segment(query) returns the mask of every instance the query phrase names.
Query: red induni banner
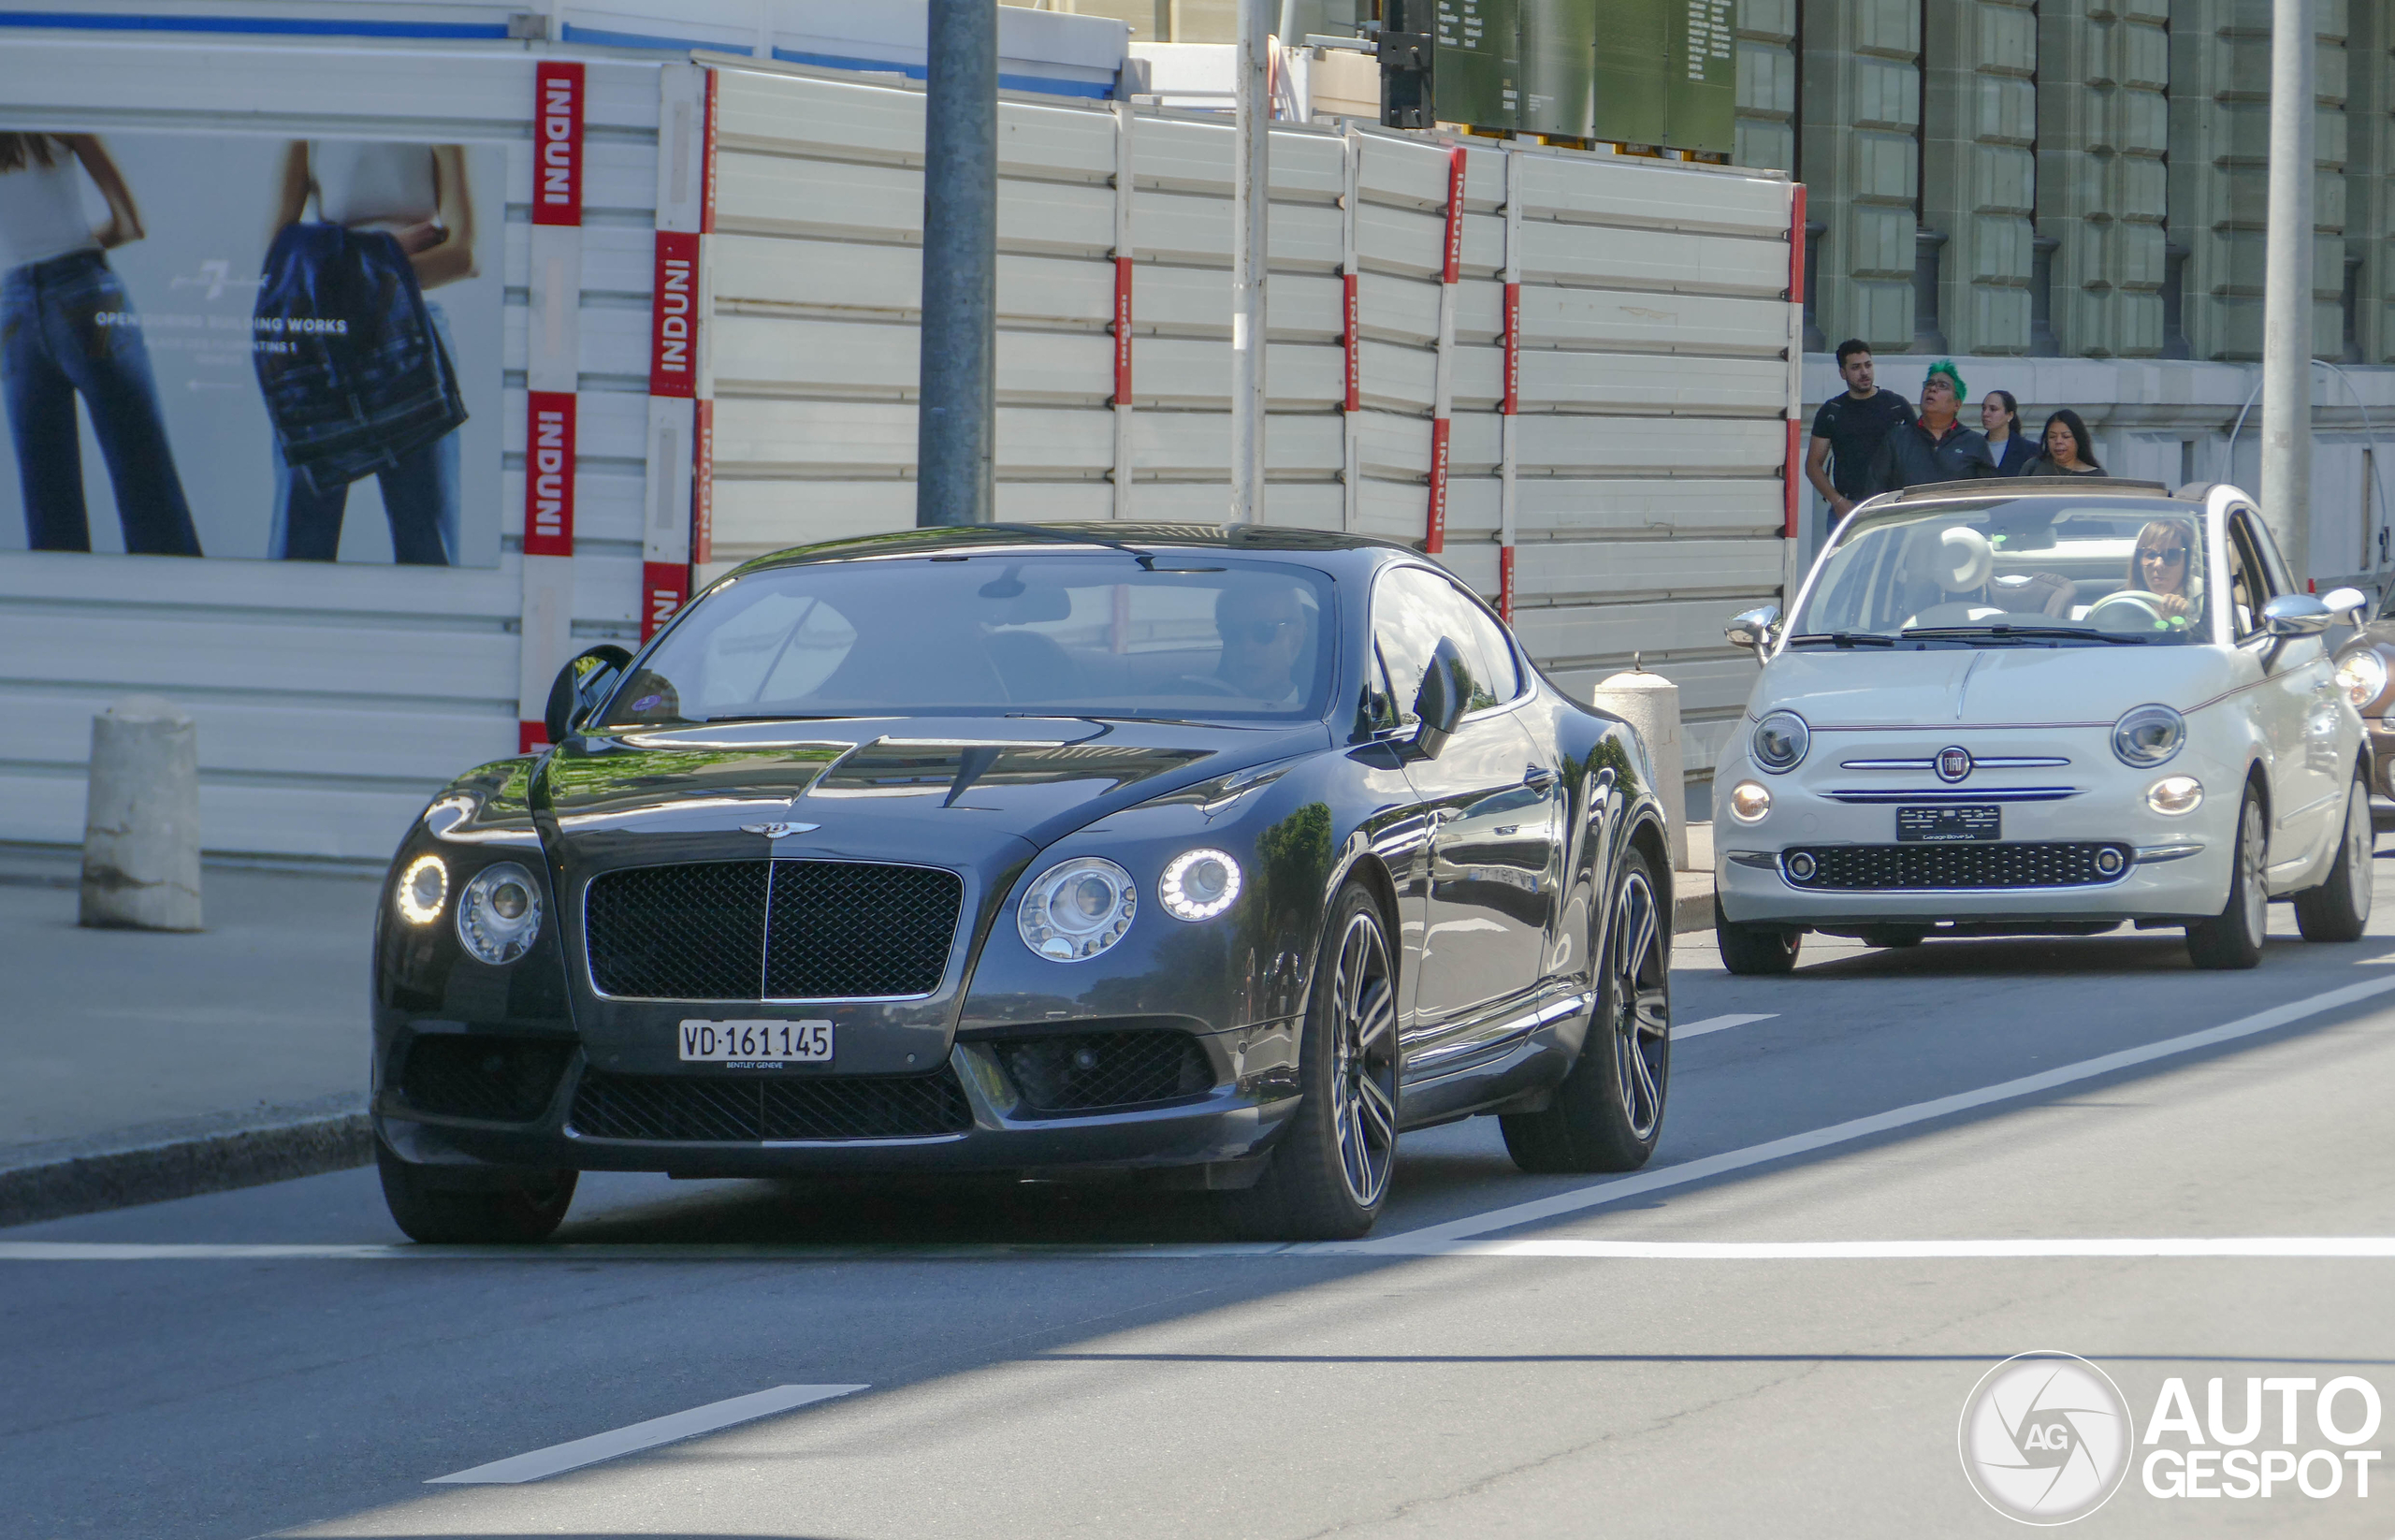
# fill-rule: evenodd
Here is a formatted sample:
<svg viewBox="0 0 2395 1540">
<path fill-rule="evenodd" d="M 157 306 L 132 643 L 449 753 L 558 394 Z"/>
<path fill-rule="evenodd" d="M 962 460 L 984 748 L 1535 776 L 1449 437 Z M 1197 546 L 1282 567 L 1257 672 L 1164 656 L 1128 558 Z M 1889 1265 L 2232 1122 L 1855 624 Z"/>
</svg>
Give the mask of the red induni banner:
<svg viewBox="0 0 2395 1540">
<path fill-rule="evenodd" d="M 1450 421 L 1443 417 L 1432 422 L 1432 448 L 1430 476 L 1430 501 L 1425 548 L 1427 553 L 1435 555 L 1443 552 L 1445 521 Z"/>
<path fill-rule="evenodd" d="M 530 755 L 549 745 L 544 723 L 540 721 L 519 721 L 518 755 Z"/>
<path fill-rule="evenodd" d="M 690 572 L 689 565 L 676 563 L 644 562 L 641 635 L 644 642 L 654 635 L 679 609 L 689 597 Z"/>
<path fill-rule="evenodd" d="M 1125 406 L 1132 404 L 1132 317 L 1133 263 L 1130 257 L 1116 257 L 1115 265 L 1114 320 L 1114 382 L 1113 405 Z"/>
<path fill-rule="evenodd" d="M 700 228 L 703 233 L 713 233 L 715 229 L 715 202 L 717 154 L 716 134 L 718 70 L 709 67 L 705 73 L 703 122 L 704 162 L 701 183 L 702 196 Z"/>
<path fill-rule="evenodd" d="M 1343 277 L 1343 337 L 1344 349 L 1344 411 L 1360 412 L 1360 334 L 1357 275 L 1350 271 Z"/>
<path fill-rule="evenodd" d="M 531 223 L 551 225 L 579 225 L 581 222 L 585 65 L 578 61 L 545 60 L 536 65 L 536 153 Z"/>
<path fill-rule="evenodd" d="M 1502 414 L 1509 415 L 1518 414 L 1518 383 L 1520 356 L 1520 335 L 1519 313 L 1521 285 L 1518 282 L 1504 284 L 1503 300 L 1503 338 L 1504 341 Z"/>
<path fill-rule="evenodd" d="M 1498 607 L 1501 618 L 1510 625 L 1514 618 L 1515 575 L 1516 547 L 1509 545 L 1500 546 L 1499 557 L 1499 576 L 1500 584 Z"/>
<path fill-rule="evenodd" d="M 523 547 L 526 556 L 572 557 L 573 549 L 573 481 L 575 448 L 576 396 L 570 392 L 529 392 L 525 465 L 526 500 Z"/>
<path fill-rule="evenodd" d="M 1445 248 L 1441 281 L 1447 283 L 1459 282 L 1467 151 L 1461 146 L 1455 146 L 1450 153 L 1449 194 L 1445 220 Z"/>
<path fill-rule="evenodd" d="M 696 304 L 700 240 L 696 233 L 658 230 L 655 235 L 655 253 L 649 395 L 689 399 L 695 391 Z"/>
</svg>

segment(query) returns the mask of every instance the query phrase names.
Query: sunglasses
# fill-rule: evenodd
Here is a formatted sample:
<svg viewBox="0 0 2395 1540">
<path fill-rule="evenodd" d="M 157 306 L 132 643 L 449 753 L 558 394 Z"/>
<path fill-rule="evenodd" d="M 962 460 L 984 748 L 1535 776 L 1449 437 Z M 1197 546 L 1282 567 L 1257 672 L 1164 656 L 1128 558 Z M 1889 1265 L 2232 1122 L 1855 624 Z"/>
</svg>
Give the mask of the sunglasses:
<svg viewBox="0 0 2395 1540">
<path fill-rule="evenodd" d="M 2167 547 L 2154 547 L 2141 550 L 2140 554 L 2141 559 L 2157 560 L 2166 564 L 2174 564 L 2185 560 L 2188 555 L 2188 549 L 2185 545 Z"/>
<path fill-rule="evenodd" d="M 1259 647 L 1270 645 L 1299 623 L 1293 618 L 1256 620 L 1227 625 L 1220 629 L 1225 641 L 1238 641 Z"/>
</svg>

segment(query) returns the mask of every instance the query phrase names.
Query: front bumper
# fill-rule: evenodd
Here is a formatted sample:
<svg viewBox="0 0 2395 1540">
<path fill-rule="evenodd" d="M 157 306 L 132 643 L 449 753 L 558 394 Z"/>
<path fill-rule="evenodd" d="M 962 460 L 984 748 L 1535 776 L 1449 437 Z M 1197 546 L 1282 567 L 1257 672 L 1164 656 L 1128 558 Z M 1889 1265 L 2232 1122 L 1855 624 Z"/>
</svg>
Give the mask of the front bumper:
<svg viewBox="0 0 2395 1540">
<path fill-rule="evenodd" d="M 772 1177 L 811 1174 L 967 1173 L 1130 1170 L 1212 1166 L 1236 1162 L 1265 1150 L 1298 1107 L 1289 1075 L 1270 1067 L 1284 1063 L 1295 1024 L 1270 1024 L 1198 1038 L 1221 1074 L 1212 1091 L 1159 1104 L 1075 1111 L 1033 1111 L 1015 1094 L 986 1039 L 957 1042 L 945 1068 L 960 1085 L 969 1119 L 954 1131 L 900 1136 L 773 1140 L 595 1138 L 575 1127 L 575 1101 L 589 1061 L 575 1052 L 541 1117 L 526 1124 L 432 1114 L 411 1106 L 388 1084 L 378 1094 L 371 1116 L 383 1141 L 404 1161 L 450 1169 L 465 1179 L 477 1168 L 651 1171 L 688 1177 Z M 725 1071 L 693 1078 L 723 1083 L 773 1072 Z"/>
<path fill-rule="evenodd" d="M 1896 848 L 1896 797 L 1917 790 L 1922 803 L 1968 800 L 1969 792 L 1931 783 L 1918 788 L 1894 775 L 1829 771 L 1765 778 L 1740 763 L 1732 777 L 1764 780 L 1773 794 L 1771 810 L 1758 825 L 1742 825 L 1726 814 L 1716 821 L 1716 892 L 1728 921 L 1838 931 L 1882 925 L 2090 926 L 2142 920 L 2182 922 L 2217 916 L 2227 902 L 2239 779 L 2225 767 L 2177 762 L 2145 774 L 2105 763 L 2090 774 L 2083 746 L 2072 744 L 2073 766 L 1990 777 L 1983 794 L 2001 811 L 2003 844 L 2108 847 L 2123 852 L 2119 876 L 2061 885 L 1847 888 L 1801 885 L 1785 869 L 1786 852 L 1852 847 Z M 2144 805 L 2144 790 L 2153 780 L 2170 773 L 2197 775 L 2208 791 L 2203 806 L 2185 816 L 2159 815 Z M 2004 801 L 2006 794 L 2025 792 L 2033 779 L 2064 786 L 2073 793 L 2054 800 Z M 1830 794 L 1855 792 L 1859 785 L 1891 800 L 1863 802 Z M 1955 847 L 1956 850 L 1995 851 L 1992 842 Z M 1868 757 L 1840 743 L 1841 757 Z"/>
</svg>

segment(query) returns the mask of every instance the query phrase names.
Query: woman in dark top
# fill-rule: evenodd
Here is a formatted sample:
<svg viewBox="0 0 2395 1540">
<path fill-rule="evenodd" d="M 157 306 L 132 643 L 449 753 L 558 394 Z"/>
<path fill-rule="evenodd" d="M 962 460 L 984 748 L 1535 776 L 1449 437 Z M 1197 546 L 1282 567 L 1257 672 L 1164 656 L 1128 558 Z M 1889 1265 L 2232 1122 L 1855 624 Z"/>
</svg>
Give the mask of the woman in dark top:
<svg viewBox="0 0 2395 1540">
<path fill-rule="evenodd" d="M 2008 478 L 2021 476 L 2038 455 L 2037 446 L 2024 437 L 2016 397 L 2007 390 L 1991 390 L 1983 397 L 1981 410 L 1982 430 L 1996 462 L 1996 475 Z"/>
<path fill-rule="evenodd" d="M 2021 473 L 2030 476 L 2054 475 L 2107 475 L 2092 452 L 2092 440 L 2083 419 L 2072 410 L 2061 409 L 2050 415 L 2042 436 L 2046 451 Z"/>
</svg>

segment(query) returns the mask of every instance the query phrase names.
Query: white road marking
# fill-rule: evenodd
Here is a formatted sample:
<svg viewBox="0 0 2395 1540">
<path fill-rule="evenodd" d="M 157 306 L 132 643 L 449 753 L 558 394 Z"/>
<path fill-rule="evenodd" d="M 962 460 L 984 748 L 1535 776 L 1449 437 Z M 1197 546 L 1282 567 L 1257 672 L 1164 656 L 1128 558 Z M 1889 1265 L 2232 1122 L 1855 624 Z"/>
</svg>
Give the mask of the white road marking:
<svg viewBox="0 0 2395 1540">
<path fill-rule="evenodd" d="M 1410 1247 L 1462 1239 L 1532 1223 L 1851 1142 L 1981 1107 L 2108 1075 L 2126 1068 L 2253 1036 L 2395 990 L 2395 978 L 2380 978 L 2303 998 L 2225 1024 L 1987 1086 L 1625 1177 L 1377 1240 L 1345 1243 L 1343 1250 L 1362 1254 L 1407 1254 Z"/>
<path fill-rule="evenodd" d="M 1928 1259 L 2106 1257 L 2395 1258 L 2395 1237 L 2312 1237 L 1981 1239 L 1800 1242 L 1621 1242 L 1559 1239 L 1492 1242 L 1454 1242 L 1429 1254 L 1446 1256 L 1684 1260 Z"/>
<path fill-rule="evenodd" d="M 578 1440 L 536 1450 L 429 1480 L 425 1484 L 514 1484 L 536 1480 L 607 1460 L 722 1429 L 869 1388 L 866 1385 L 788 1385 L 704 1405 Z"/>
<path fill-rule="evenodd" d="M 1736 1027 L 1757 1022 L 1777 1019 L 1777 1013 L 1733 1013 L 1707 1018 L 1683 1025 L 1676 1024 L 1671 1028 L 1670 1037 L 1677 1040 Z"/>
</svg>

